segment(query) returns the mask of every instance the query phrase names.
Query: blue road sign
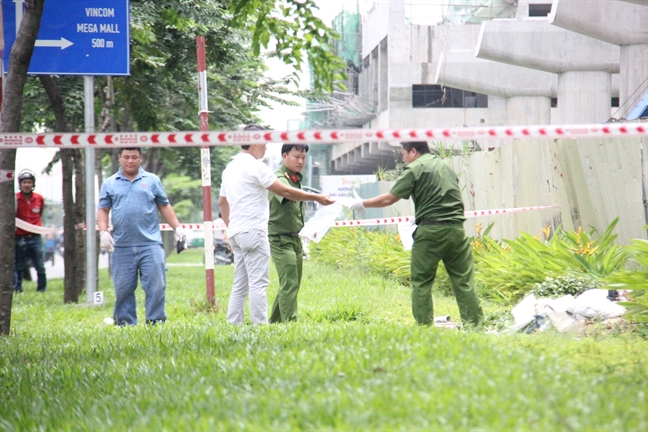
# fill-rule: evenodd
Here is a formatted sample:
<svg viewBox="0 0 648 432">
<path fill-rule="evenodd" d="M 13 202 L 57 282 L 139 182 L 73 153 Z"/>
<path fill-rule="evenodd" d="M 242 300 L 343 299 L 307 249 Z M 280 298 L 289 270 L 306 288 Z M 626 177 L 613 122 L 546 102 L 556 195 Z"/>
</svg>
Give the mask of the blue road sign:
<svg viewBox="0 0 648 432">
<path fill-rule="evenodd" d="M 29 69 L 29 74 L 52 75 L 129 75 L 129 0 L 49 0 L 45 2 L 40 29 Z M 5 70 L 8 66 L 10 50 L 15 40 L 17 29 L 22 18 L 24 0 L 2 0 L 2 13 L 4 28 L 5 54 L 4 58 Z"/>
</svg>

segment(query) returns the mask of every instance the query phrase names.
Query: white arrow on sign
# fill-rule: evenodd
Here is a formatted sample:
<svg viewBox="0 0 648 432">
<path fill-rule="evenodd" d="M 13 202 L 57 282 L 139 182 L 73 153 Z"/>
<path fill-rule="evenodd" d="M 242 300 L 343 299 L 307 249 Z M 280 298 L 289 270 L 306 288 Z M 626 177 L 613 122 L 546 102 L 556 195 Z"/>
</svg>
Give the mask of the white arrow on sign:
<svg viewBox="0 0 648 432">
<path fill-rule="evenodd" d="M 35 47 L 60 47 L 61 50 L 66 49 L 74 43 L 62 37 L 60 40 L 36 40 Z M 23 17 L 23 5 L 25 0 L 13 0 L 15 4 L 16 27 L 16 35 L 17 37 L 18 30 Z"/>
<path fill-rule="evenodd" d="M 37 47 L 60 47 L 62 51 L 64 49 L 65 49 L 70 46 L 74 43 L 62 37 L 61 38 L 60 40 L 36 40 L 35 45 Z"/>
</svg>

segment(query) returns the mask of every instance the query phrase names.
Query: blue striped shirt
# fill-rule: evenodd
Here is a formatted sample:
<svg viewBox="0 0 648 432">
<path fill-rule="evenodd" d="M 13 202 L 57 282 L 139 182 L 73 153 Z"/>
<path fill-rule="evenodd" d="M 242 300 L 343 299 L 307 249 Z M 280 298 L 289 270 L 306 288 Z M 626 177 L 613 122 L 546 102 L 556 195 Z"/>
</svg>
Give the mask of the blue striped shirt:
<svg viewBox="0 0 648 432">
<path fill-rule="evenodd" d="M 112 208 L 113 237 L 115 242 L 114 247 L 140 246 L 154 244 L 162 244 L 159 226 L 158 205 L 170 205 L 169 201 L 159 177 L 140 168 L 137 176 L 132 182 L 122 174 L 122 169 L 104 181 L 101 188 L 98 208 Z"/>
</svg>

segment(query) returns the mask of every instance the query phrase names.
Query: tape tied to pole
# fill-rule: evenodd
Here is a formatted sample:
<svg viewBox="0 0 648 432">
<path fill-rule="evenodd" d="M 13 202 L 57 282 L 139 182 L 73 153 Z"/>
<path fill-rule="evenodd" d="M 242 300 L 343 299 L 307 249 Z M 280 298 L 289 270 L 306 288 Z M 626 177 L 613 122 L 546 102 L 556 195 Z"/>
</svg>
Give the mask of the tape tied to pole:
<svg viewBox="0 0 648 432">
<path fill-rule="evenodd" d="M 14 171 L 12 170 L 0 170 L 0 183 L 11 182 L 15 181 L 14 180 Z"/>
</svg>

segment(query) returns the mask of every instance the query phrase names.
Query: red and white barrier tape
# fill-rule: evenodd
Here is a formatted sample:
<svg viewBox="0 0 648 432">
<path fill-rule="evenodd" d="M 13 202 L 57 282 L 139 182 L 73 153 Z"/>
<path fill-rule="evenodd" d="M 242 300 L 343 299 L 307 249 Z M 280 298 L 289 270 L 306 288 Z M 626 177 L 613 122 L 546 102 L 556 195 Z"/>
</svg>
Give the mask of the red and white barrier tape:
<svg viewBox="0 0 648 432">
<path fill-rule="evenodd" d="M 14 182 L 14 171 L 12 170 L 0 170 L 0 183 L 10 182 Z"/>
<path fill-rule="evenodd" d="M 0 148 L 41 147 L 135 147 L 176 146 L 221 146 L 251 144 L 262 144 L 270 142 L 284 142 L 318 144 L 376 141 L 402 141 L 431 140 L 439 141 L 472 140 L 482 140 L 506 138 L 528 139 L 533 138 L 583 138 L 648 136 L 648 123 L 611 123 L 606 124 L 508 126 L 490 127 L 442 128 L 390 129 L 350 129 L 328 130 L 280 131 L 232 131 L 144 132 L 122 133 L 92 133 L 0 134 Z"/>
<path fill-rule="evenodd" d="M 360 219 L 344 221 L 337 221 L 330 227 L 340 227 L 387 225 L 407 222 L 411 222 L 414 216 L 399 216 L 397 217 L 366 219 Z M 472 210 L 463 213 L 466 218 L 474 218 L 484 216 L 490 216 L 527 211 L 542 210 L 553 208 L 558 208 L 563 206 L 535 206 L 533 207 L 519 207 L 503 209 L 483 210 Z M 48 228 L 36 226 L 16 218 L 16 226 L 25 230 L 37 233 L 46 233 L 58 231 L 60 228 Z M 182 229 L 193 231 L 202 231 L 206 225 L 199 223 L 194 224 L 181 224 Z M 213 223 L 212 228 L 216 230 L 226 230 L 228 226 L 223 223 Z M 170 224 L 160 224 L 161 231 L 173 231 Z M 80 229 L 85 228 L 85 224 L 76 224 L 75 228 Z"/>
<path fill-rule="evenodd" d="M 196 223 L 198 224 L 181 224 L 181 227 L 185 230 L 204 230 L 204 224 Z M 226 230 L 227 226 L 223 223 L 216 224 L 212 224 L 213 230 Z M 173 231 L 170 225 L 166 224 L 160 224 L 160 229 L 164 231 Z"/>
<path fill-rule="evenodd" d="M 466 218 L 472 218 L 484 216 L 505 214 L 519 212 L 531 211 L 564 207 L 561 205 L 556 205 L 552 206 L 536 206 L 513 208 L 498 209 L 490 210 L 470 211 L 466 211 L 464 214 Z"/>
<path fill-rule="evenodd" d="M 401 217 L 380 218 L 342 221 L 337 221 L 330 227 L 374 226 L 377 225 L 383 225 L 412 222 L 413 216 L 403 216 Z M 558 208 L 562 206 L 532 206 L 530 207 L 509 208 L 473 211 L 466 211 L 463 215 L 467 218 L 473 218 L 487 216 L 508 214 L 512 213 L 547 209 Z M 186 230 L 203 230 L 203 224 L 181 224 L 182 228 Z M 220 223 L 213 225 L 214 230 L 223 230 L 228 228 L 225 224 Z M 160 224 L 160 230 L 172 230 L 169 224 Z"/>
<path fill-rule="evenodd" d="M 336 227 L 343 226 L 370 226 L 403 223 L 408 223 L 412 221 L 413 216 L 407 216 L 403 217 L 395 217 L 342 221 L 336 221 L 332 226 Z M 514 208 L 498 209 L 474 211 L 467 211 L 463 213 L 466 218 L 472 218 L 495 215 L 500 215 L 518 212 L 540 210 L 544 209 L 557 208 L 562 206 L 535 206 L 533 207 L 526 207 Z"/>
</svg>

